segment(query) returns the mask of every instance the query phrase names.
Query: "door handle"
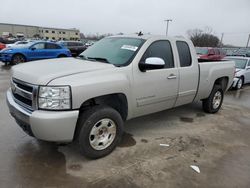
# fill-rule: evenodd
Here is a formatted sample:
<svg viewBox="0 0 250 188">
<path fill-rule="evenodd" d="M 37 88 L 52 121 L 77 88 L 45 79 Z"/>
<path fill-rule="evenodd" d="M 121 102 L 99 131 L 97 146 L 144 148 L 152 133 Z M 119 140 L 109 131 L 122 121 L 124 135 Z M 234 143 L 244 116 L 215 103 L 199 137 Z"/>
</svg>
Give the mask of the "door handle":
<svg viewBox="0 0 250 188">
<path fill-rule="evenodd" d="M 176 75 L 172 74 L 171 74 L 166 78 L 169 79 L 176 79 L 178 77 Z"/>
</svg>

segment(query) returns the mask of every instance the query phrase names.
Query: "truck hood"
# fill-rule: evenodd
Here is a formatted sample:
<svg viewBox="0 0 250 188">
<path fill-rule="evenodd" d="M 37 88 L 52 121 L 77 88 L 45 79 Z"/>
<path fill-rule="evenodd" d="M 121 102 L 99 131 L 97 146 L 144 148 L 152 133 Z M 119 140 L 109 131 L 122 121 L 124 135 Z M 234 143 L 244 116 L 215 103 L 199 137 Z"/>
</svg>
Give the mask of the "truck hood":
<svg viewBox="0 0 250 188">
<path fill-rule="evenodd" d="M 31 62 L 14 66 L 12 69 L 12 76 L 17 79 L 25 82 L 37 85 L 47 85 L 50 81 L 66 76 L 80 73 L 89 72 L 107 69 L 113 69 L 116 67 L 113 65 L 100 62 L 89 61 L 73 58 L 56 58 L 58 59 L 54 59 L 35 61 Z"/>
</svg>

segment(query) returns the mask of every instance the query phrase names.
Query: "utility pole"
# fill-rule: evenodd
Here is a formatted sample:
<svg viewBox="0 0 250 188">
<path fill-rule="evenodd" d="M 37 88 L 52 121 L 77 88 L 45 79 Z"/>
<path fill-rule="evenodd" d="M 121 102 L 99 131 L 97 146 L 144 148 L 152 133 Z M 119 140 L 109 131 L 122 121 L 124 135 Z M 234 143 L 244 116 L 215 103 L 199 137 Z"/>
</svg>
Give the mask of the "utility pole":
<svg viewBox="0 0 250 188">
<path fill-rule="evenodd" d="M 250 34 L 249 34 L 246 47 L 247 49 L 250 41 Z"/>
<path fill-rule="evenodd" d="M 168 19 L 163 21 L 167 22 L 166 31 L 166 36 L 168 36 L 169 22 L 172 22 L 172 19 Z"/>
<path fill-rule="evenodd" d="M 223 44 L 222 41 L 223 43 L 224 34 L 225 33 L 222 33 L 220 43 L 221 48 Z"/>
</svg>

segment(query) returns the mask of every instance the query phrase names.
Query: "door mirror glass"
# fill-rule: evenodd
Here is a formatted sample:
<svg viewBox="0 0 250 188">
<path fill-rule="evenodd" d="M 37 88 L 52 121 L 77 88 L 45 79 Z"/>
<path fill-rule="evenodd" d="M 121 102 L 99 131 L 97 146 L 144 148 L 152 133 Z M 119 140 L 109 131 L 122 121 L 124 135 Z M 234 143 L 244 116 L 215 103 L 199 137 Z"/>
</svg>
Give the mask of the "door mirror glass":
<svg viewBox="0 0 250 188">
<path fill-rule="evenodd" d="M 139 68 L 142 72 L 146 72 L 144 71 L 148 70 L 161 69 L 165 67 L 165 61 L 163 59 L 156 57 L 151 57 L 149 58 L 148 58 L 144 61 L 146 62 L 140 62 L 139 64 Z"/>
<path fill-rule="evenodd" d="M 33 51 L 37 49 L 35 47 L 31 47 L 32 52 Z"/>
</svg>

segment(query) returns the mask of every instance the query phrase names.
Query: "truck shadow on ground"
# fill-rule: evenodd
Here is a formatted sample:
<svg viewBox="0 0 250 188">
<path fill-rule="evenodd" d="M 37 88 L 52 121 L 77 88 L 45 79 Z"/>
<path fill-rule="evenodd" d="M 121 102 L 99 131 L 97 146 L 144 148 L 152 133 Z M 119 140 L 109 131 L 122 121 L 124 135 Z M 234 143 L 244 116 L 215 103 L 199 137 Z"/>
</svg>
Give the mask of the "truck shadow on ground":
<svg viewBox="0 0 250 188">
<path fill-rule="evenodd" d="M 0 71 L 3 71 L 10 70 L 12 66 L 10 65 L 1 65 L 0 67 Z M 0 63 L 1 63 L 1 62 L 0 61 Z"/>
</svg>

